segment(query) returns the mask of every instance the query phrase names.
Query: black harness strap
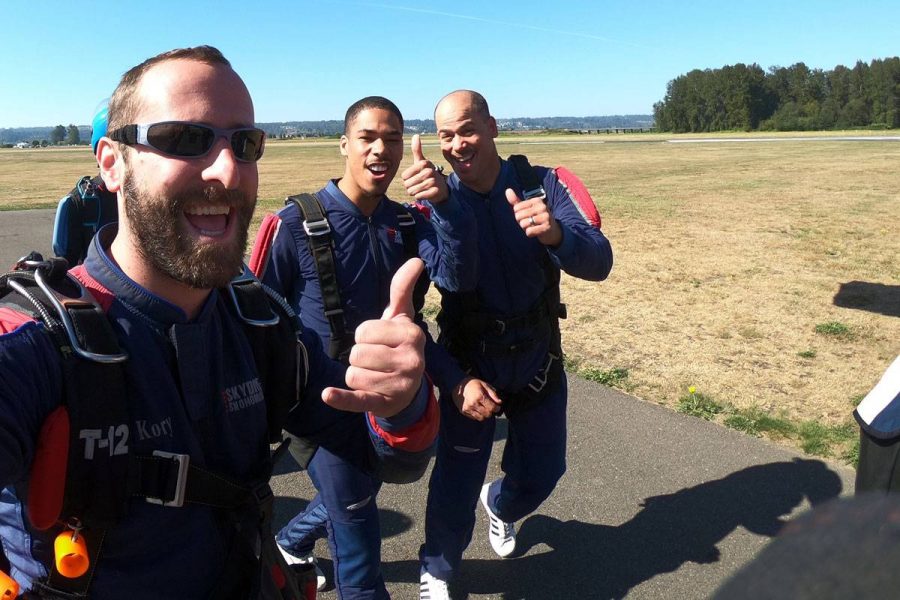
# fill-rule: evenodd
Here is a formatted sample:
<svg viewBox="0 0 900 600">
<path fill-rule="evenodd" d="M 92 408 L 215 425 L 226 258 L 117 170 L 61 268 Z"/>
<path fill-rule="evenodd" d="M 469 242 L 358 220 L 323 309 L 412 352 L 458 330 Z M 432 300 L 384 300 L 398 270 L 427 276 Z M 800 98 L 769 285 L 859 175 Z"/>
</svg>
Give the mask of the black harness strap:
<svg viewBox="0 0 900 600">
<path fill-rule="evenodd" d="M 330 335 L 329 356 L 342 362 L 347 363 L 354 340 L 353 332 L 348 331 L 338 282 L 332 230 L 323 206 L 315 194 L 303 193 L 286 198 L 286 204 L 294 203 L 298 208 L 301 215 L 309 249 L 315 264 L 324 306 L 324 314 L 329 323 Z M 406 259 L 418 256 L 418 244 L 415 231 L 416 220 L 406 207 L 391 200 L 397 219 Z M 424 302 L 424 293 L 416 295 L 418 312 Z"/>
<path fill-rule="evenodd" d="M 329 323 L 331 338 L 328 353 L 333 358 L 338 358 L 345 354 L 349 357 L 349 349 L 353 341 L 347 330 L 336 270 L 336 261 L 333 248 L 334 244 L 330 225 L 320 201 L 314 194 L 304 193 L 288 197 L 286 203 L 294 202 L 300 211 L 310 252 L 316 266 L 324 308 L 324 313 Z"/>
<path fill-rule="evenodd" d="M 66 260 L 59 259 L 43 260 L 40 255 L 33 253 L 18 262 L 17 270 L 0 277 L 0 293 L 12 290 L 14 294 L 5 294 L 4 302 L 42 321 L 61 353 L 65 388 L 63 401 L 68 411 L 71 425 L 64 501 L 60 517 L 64 523 L 77 529 L 86 542 L 90 564 L 87 572 L 79 578 L 65 578 L 53 567 L 44 586 L 75 597 L 87 594 L 100 554 L 106 530 L 123 516 L 128 496 L 121 482 L 127 478 L 130 455 L 128 451 L 128 405 L 123 402 L 109 402 L 110 398 L 124 398 L 126 389 L 123 363 L 129 358 L 119 347 L 113 330 L 102 309 L 84 287 L 66 272 Z"/>
</svg>

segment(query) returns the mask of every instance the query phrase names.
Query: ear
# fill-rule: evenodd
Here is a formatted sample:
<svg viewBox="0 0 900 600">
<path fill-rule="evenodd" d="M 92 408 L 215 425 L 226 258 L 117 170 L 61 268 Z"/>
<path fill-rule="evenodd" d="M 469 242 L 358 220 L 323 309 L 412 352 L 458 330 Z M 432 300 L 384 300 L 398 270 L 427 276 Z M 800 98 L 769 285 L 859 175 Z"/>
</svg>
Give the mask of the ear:
<svg viewBox="0 0 900 600">
<path fill-rule="evenodd" d="M 110 192 L 117 193 L 122 186 L 124 174 L 124 158 L 121 151 L 118 146 L 107 137 L 99 139 L 96 156 L 98 161 L 101 176 L 107 188 Z"/>
<path fill-rule="evenodd" d="M 492 139 L 498 137 L 498 130 L 495 118 L 490 116 L 488 120 L 488 124 L 490 129 Z"/>
<path fill-rule="evenodd" d="M 349 140 L 346 135 L 342 135 L 340 141 L 340 151 L 342 156 L 347 157 L 348 155 L 347 147 Z"/>
</svg>

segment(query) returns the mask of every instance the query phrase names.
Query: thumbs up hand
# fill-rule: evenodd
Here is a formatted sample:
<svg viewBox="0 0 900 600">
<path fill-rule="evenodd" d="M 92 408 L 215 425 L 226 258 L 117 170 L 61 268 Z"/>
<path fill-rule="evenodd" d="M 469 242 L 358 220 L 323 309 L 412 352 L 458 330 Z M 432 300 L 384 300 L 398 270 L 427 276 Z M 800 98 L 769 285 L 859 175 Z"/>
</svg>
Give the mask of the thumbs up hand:
<svg viewBox="0 0 900 600">
<path fill-rule="evenodd" d="M 323 401 L 334 408 L 355 412 L 371 412 L 380 417 L 391 417 L 407 407 L 416 395 L 422 382 L 425 363 L 424 358 L 425 335 L 421 328 L 414 323 L 413 292 L 416 282 L 424 269 L 424 263 L 417 257 L 406 262 L 395 274 L 391 283 L 389 304 L 380 320 L 370 320 L 363 323 L 355 330 L 356 343 L 351 350 L 345 378 L 350 390 L 327 388 L 321 393 Z"/>
<path fill-rule="evenodd" d="M 513 190 L 508 188 L 505 193 L 507 200 L 513 209 L 516 220 L 527 237 L 536 237 L 543 245 L 557 248 L 562 241 L 562 231 L 560 226 L 549 210 L 543 197 L 533 198 L 523 202 Z"/>
<path fill-rule="evenodd" d="M 422 151 L 420 136 L 417 134 L 412 136 L 411 145 L 414 164 L 403 171 L 401 177 L 407 192 L 417 200 L 427 200 L 436 205 L 446 200 L 449 195 L 445 177 L 432 161 L 426 159 Z"/>
</svg>

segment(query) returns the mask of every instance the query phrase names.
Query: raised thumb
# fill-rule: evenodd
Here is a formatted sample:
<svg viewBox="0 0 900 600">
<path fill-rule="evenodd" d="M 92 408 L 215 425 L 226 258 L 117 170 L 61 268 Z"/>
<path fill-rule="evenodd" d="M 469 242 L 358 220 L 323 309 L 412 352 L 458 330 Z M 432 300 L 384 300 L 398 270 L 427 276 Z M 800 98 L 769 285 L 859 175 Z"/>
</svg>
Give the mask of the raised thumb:
<svg viewBox="0 0 900 600">
<path fill-rule="evenodd" d="M 413 156 L 413 160 L 417 162 L 425 159 L 422 149 L 421 140 L 419 134 L 414 134 L 411 139 L 411 148 Z"/>
<path fill-rule="evenodd" d="M 424 262 L 419 258 L 411 258 L 399 268 L 392 278 L 390 289 L 390 301 L 382 316 L 382 320 L 388 320 L 405 314 L 411 321 L 414 316 L 413 295 L 416 283 L 424 268 Z"/>
</svg>

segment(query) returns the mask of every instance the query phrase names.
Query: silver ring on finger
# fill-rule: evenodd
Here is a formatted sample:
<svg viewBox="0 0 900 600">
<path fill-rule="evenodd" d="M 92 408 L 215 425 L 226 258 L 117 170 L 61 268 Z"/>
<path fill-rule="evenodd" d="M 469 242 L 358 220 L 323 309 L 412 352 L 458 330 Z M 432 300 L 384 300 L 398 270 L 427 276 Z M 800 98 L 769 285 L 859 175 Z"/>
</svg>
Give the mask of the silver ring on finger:
<svg viewBox="0 0 900 600">
<path fill-rule="evenodd" d="M 534 216 L 530 216 L 529 218 L 531 226 L 536 226 L 537 223 L 536 222 Z"/>
</svg>

